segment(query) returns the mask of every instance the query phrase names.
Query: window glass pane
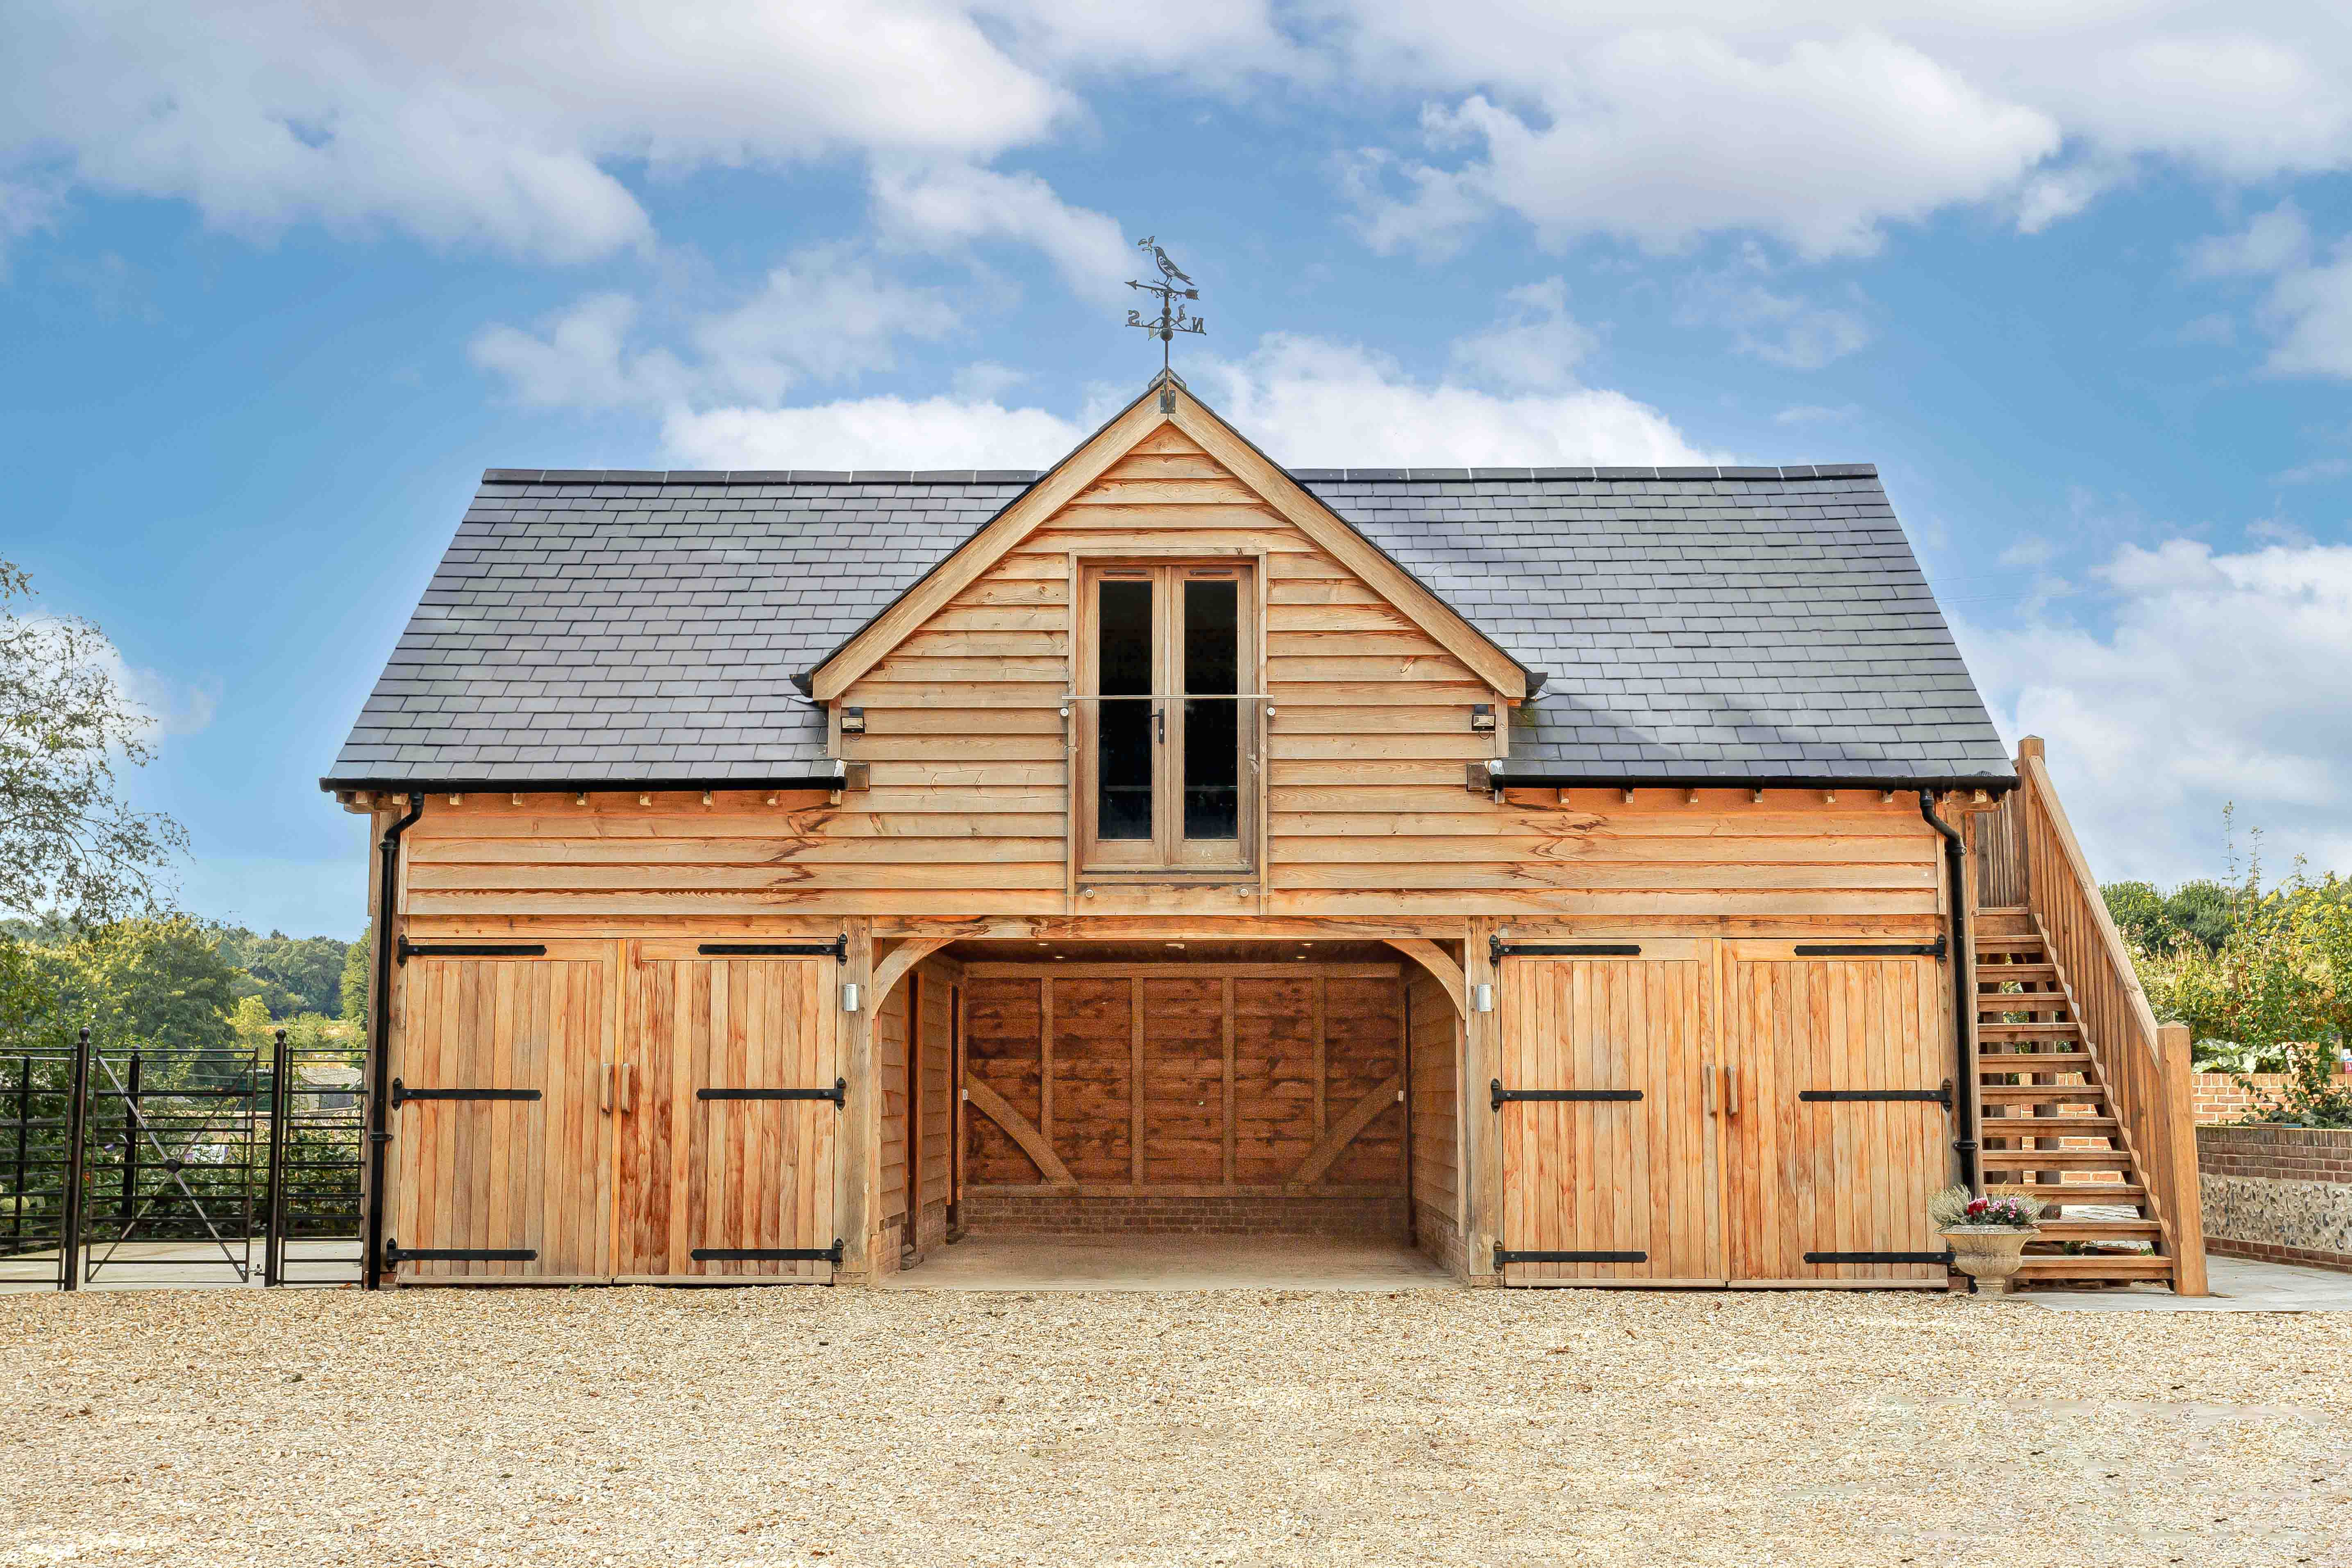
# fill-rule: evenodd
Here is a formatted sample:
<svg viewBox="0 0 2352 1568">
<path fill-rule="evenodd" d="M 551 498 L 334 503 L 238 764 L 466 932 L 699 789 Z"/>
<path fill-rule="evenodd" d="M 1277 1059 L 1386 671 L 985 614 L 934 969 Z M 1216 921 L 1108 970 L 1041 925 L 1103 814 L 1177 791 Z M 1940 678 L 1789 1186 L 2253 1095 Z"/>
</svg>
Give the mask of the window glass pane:
<svg viewBox="0 0 2352 1568">
<path fill-rule="evenodd" d="M 1152 704 L 1147 700 L 1099 701 L 1097 774 L 1097 836 L 1103 839 L 1150 839 L 1152 836 Z M 1097 691 L 1106 698 L 1148 699 L 1151 689 L 1152 642 L 1152 584 L 1148 580 L 1104 580 L 1098 582 Z"/>
<path fill-rule="evenodd" d="M 1232 700 L 1188 700 L 1184 731 L 1183 832 L 1188 839 L 1234 839 L 1238 837 L 1238 703 Z M 1228 580 L 1188 580 L 1184 584 L 1184 690 L 1190 695 L 1238 693 L 1238 582 Z"/>
</svg>

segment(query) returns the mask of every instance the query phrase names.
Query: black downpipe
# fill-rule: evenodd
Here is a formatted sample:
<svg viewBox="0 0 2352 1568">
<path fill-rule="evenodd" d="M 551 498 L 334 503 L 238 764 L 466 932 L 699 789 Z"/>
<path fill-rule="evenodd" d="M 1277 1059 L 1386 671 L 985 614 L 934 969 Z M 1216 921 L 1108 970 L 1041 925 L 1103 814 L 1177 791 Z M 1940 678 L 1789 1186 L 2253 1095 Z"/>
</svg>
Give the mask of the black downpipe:
<svg viewBox="0 0 2352 1568">
<path fill-rule="evenodd" d="M 1957 1064 L 1954 1079 L 1958 1091 L 1954 1104 L 1958 1135 L 1953 1145 L 1958 1158 L 1962 1184 L 1972 1192 L 1981 1193 L 1978 1169 L 1979 1083 L 1973 1067 L 1977 1005 L 1969 984 L 1972 936 L 1968 928 L 1965 850 L 1962 836 L 1936 814 L 1933 793 L 1923 789 L 1917 794 L 1923 819 L 1944 838 L 1949 891 L 1949 958 L 1956 1030 Z"/>
<path fill-rule="evenodd" d="M 371 999 L 372 1029 L 368 1123 L 368 1194 L 363 1241 L 363 1288 L 372 1290 L 382 1288 L 383 1263 L 383 1192 L 388 1142 L 389 1066 L 388 1047 L 395 912 L 397 902 L 400 837 L 423 814 L 425 795 L 412 792 L 408 812 L 390 825 L 381 842 L 380 890 L 374 930 L 374 973 Z"/>
</svg>

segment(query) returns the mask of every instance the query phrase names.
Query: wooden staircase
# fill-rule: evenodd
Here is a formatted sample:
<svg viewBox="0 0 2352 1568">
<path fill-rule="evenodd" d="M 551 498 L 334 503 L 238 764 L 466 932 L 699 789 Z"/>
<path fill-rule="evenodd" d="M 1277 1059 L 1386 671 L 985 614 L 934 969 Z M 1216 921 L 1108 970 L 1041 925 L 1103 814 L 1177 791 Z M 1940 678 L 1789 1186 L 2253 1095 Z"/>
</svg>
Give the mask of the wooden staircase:
<svg viewBox="0 0 2352 1568">
<path fill-rule="evenodd" d="M 1986 1185 L 2021 1189 L 2056 1205 L 2029 1252 L 2018 1283 L 2072 1286 L 2145 1280 L 2178 1283 L 2156 1193 L 2116 1107 L 2098 1043 L 2088 1037 L 2065 975 L 2030 907 L 1979 908 L 1975 930 L 1982 1180 Z"/>
</svg>

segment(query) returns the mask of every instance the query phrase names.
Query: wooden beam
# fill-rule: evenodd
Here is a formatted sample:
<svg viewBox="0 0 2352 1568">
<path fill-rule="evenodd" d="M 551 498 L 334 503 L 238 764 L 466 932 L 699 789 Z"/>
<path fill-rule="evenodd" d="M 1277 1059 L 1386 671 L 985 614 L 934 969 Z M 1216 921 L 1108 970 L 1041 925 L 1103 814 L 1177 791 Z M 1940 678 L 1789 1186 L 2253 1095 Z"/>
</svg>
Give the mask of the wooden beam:
<svg viewBox="0 0 2352 1568">
<path fill-rule="evenodd" d="M 1324 1174 L 1345 1149 L 1388 1107 L 1398 1103 L 1403 1086 L 1402 1075 L 1392 1075 L 1358 1102 L 1328 1131 L 1289 1179 L 1286 1186 L 1293 1190 L 1309 1187 Z"/>
<path fill-rule="evenodd" d="M 873 984 L 873 1005 L 877 1011 L 898 982 L 930 953 L 950 943 L 954 938 L 909 937 L 901 941 L 875 967 Z"/>
<path fill-rule="evenodd" d="M 1433 941 L 1418 938 L 1389 938 L 1386 944 L 1417 962 L 1441 984 L 1451 1000 L 1458 1016 L 1467 1016 L 1466 984 L 1462 968 Z"/>
<path fill-rule="evenodd" d="M 1065 1187 L 1076 1185 L 1074 1177 L 1040 1134 L 1038 1129 L 993 1089 L 976 1079 L 964 1085 L 967 1102 L 997 1122 L 1038 1167 L 1050 1186 Z"/>
</svg>

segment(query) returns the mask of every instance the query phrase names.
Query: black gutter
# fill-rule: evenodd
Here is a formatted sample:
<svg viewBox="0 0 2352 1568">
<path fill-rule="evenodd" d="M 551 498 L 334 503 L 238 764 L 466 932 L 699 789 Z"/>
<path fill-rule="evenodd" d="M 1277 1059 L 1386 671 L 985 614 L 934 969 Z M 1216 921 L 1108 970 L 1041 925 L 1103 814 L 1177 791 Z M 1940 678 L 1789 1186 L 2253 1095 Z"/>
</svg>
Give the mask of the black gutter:
<svg viewBox="0 0 2352 1568">
<path fill-rule="evenodd" d="M 1922 788 L 1918 796 L 1922 818 L 1944 838 L 1948 886 L 1951 982 L 1955 1018 L 1957 1066 L 1954 1081 L 1958 1090 L 1954 1105 L 1958 1134 L 1953 1145 L 1958 1158 L 1962 1184 L 1973 1192 L 1981 1192 L 1978 1169 L 1979 1085 L 1974 1065 L 1977 1000 L 1969 984 L 1971 936 L 1968 928 L 1965 854 L 1962 835 L 1936 814 L 1933 793 Z"/>
<path fill-rule="evenodd" d="M 660 792 L 830 790 L 842 788 L 843 773 L 834 771 L 822 773 L 751 778 L 665 778 L 638 780 L 510 779 L 451 778 L 447 779 L 382 779 L 322 777 L 319 782 L 323 792 L 367 790 L 384 793 L 502 794 L 656 793 Z"/>
<path fill-rule="evenodd" d="M 425 799 L 422 793 L 411 792 L 407 814 L 393 822 L 381 840 L 380 890 L 374 933 L 374 976 L 372 1001 L 371 1078 L 367 1130 L 369 1182 L 363 1240 L 363 1288 L 372 1290 L 381 1289 L 383 1269 L 383 1194 L 386 1147 L 392 1137 L 386 1124 L 389 1098 L 388 1043 L 393 958 L 395 941 L 393 927 L 397 903 L 400 837 L 421 817 Z"/>
<path fill-rule="evenodd" d="M 1643 775 L 1517 772 L 1489 769 L 1494 788 L 1643 788 L 1838 789 L 1887 792 L 1982 790 L 1989 795 L 2003 795 L 2020 787 L 2015 776 L 1979 775 L 1946 776 L 1664 774 Z"/>
</svg>

